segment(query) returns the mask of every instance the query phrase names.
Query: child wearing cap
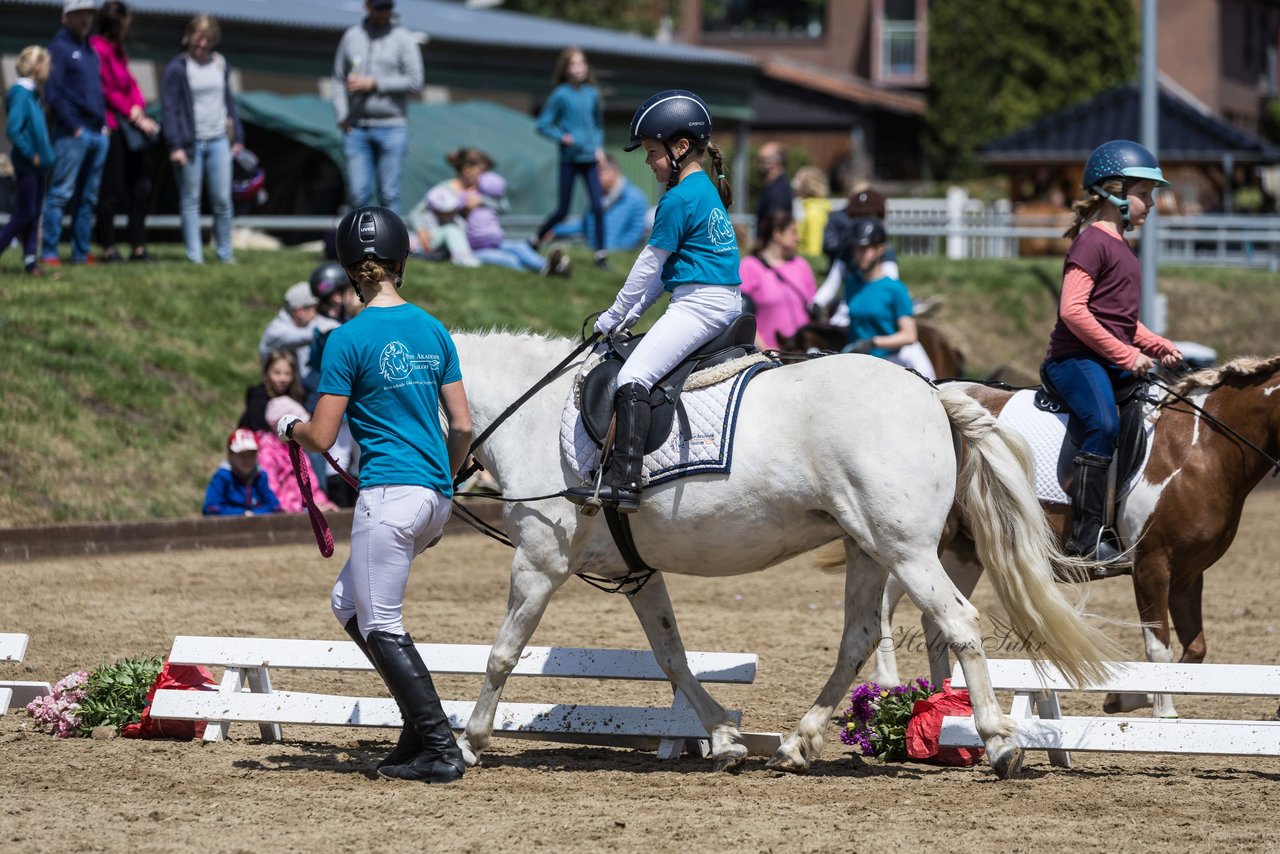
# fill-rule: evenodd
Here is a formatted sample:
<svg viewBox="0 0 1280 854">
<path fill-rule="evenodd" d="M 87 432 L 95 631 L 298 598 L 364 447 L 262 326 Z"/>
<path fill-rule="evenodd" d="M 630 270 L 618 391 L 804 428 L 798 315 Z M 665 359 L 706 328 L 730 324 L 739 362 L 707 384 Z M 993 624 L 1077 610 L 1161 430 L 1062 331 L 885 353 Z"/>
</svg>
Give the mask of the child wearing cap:
<svg viewBox="0 0 1280 854">
<path fill-rule="evenodd" d="M 207 516 L 249 516 L 279 512 L 280 505 L 268 482 L 267 474 L 258 466 L 258 444 L 252 431 L 238 427 L 227 439 L 227 458 L 215 472 L 206 491 L 202 512 Z"/>
<path fill-rule="evenodd" d="M 258 347 L 260 360 L 265 363 L 272 351 L 283 350 L 292 353 L 299 372 L 299 377 L 304 383 L 310 370 L 310 348 L 316 336 L 332 330 L 340 325 L 337 320 L 318 314 L 319 300 L 313 292 L 309 282 L 303 281 L 291 285 L 285 292 L 283 306 L 265 329 Z"/>
</svg>

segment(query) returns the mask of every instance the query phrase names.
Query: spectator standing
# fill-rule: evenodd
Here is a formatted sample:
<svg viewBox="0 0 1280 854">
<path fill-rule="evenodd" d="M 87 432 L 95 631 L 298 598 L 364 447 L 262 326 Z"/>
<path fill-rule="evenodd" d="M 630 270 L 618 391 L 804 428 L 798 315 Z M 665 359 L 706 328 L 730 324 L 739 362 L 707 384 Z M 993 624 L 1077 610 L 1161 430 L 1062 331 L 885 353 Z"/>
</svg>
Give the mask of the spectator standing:
<svg viewBox="0 0 1280 854">
<path fill-rule="evenodd" d="M 604 247 L 603 198 L 597 165 L 603 158 L 603 106 L 584 53 L 576 48 L 567 48 L 559 55 L 553 76 L 554 87 L 538 118 L 537 130 L 559 144 L 560 160 L 557 207 L 543 223 L 530 243 L 536 249 L 554 236 L 553 228 L 568 216 L 575 178 L 581 177 L 587 188 L 591 215 L 594 221 L 596 239 L 594 243 L 596 265 L 607 269 L 607 254 Z"/>
<path fill-rule="evenodd" d="M 131 247 L 130 260 L 143 261 L 150 260 L 145 241 L 145 221 L 152 195 L 152 172 L 151 149 L 159 131 L 159 125 L 145 113 L 146 103 L 136 80 L 130 71 L 124 43 L 129 31 L 131 14 L 126 4 L 117 0 L 108 0 L 99 11 L 95 34 L 89 39 L 98 58 L 104 99 L 106 106 L 106 124 L 111 129 L 108 151 L 102 176 L 97 213 L 97 238 L 103 249 L 100 259 L 105 262 L 124 261 L 117 249 L 114 219 L 123 198 L 128 198 L 128 237 Z"/>
<path fill-rule="evenodd" d="M 54 166 L 44 206 L 41 252 L 43 263 L 56 267 L 60 265 L 57 250 L 64 212 L 71 217 L 71 263 L 92 263 L 89 254 L 91 234 L 100 181 L 108 146 L 105 110 L 98 60 L 88 41 L 96 7 L 96 0 L 64 0 L 62 25 L 49 46 L 51 66 L 44 94 L 53 117 Z"/>
<path fill-rule="evenodd" d="M 756 208 L 757 238 L 759 238 L 759 230 L 770 214 L 776 211 L 792 213 L 793 194 L 786 170 L 786 153 L 781 144 L 775 141 L 770 141 L 762 145 L 757 154 L 756 169 L 764 182 Z"/>
<path fill-rule="evenodd" d="M 318 309 L 319 300 L 314 294 L 309 283 L 304 281 L 293 284 L 286 290 L 283 306 L 264 331 L 259 344 L 259 354 L 264 366 L 273 352 L 279 350 L 287 351 L 292 355 L 301 380 L 305 383 L 310 369 L 310 349 L 315 337 L 339 326 L 339 322 L 319 314 Z"/>
<path fill-rule="evenodd" d="M 228 438 L 226 459 L 215 472 L 207 488 L 202 510 L 205 516 L 250 516 L 279 512 L 280 505 L 268 482 L 267 474 L 258 466 L 258 445 L 252 431 L 245 429 L 236 429 Z"/>
<path fill-rule="evenodd" d="M 797 170 L 793 183 L 793 191 L 801 199 L 802 219 L 798 224 L 799 234 L 799 252 L 808 256 L 816 256 L 822 253 L 823 236 L 831 211 L 829 183 L 821 170 L 811 165 L 806 165 Z"/>
<path fill-rule="evenodd" d="M 180 192 L 180 219 L 187 260 L 203 264 L 203 248 L 199 218 L 202 188 L 208 193 L 213 213 L 216 257 L 223 263 L 234 263 L 231 241 L 232 221 L 232 158 L 243 146 L 243 130 L 237 114 L 230 82 L 230 67 L 225 58 L 214 50 L 220 39 L 220 26 L 211 15 L 196 15 L 187 25 L 183 41 L 186 50 L 169 62 L 163 74 L 162 87 L 163 114 L 162 129 Z"/>
<path fill-rule="evenodd" d="M 643 191 L 622 174 L 616 159 L 607 153 L 598 165 L 599 180 L 603 196 L 604 251 L 631 249 L 642 243 L 648 231 L 647 215 L 648 201 Z M 590 245 L 597 245 L 594 216 L 589 213 L 576 222 L 563 223 L 555 227 L 554 232 L 557 237 L 583 237 Z"/>
<path fill-rule="evenodd" d="M 334 59 L 332 98 L 338 125 L 344 133 L 349 196 L 352 207 L 362 207 L 370 203 L 375 179 L 382 205 L 400 214 L 400 182 L 409 139 L 407 111 L 409 97 L 419 93 L 424 79 L 421 51 L 417 38 L 393 20 L 394 0 L 365 0 L 365 20 L 344 32 Z"/>
<path fill-rule="evenodd" d="M 7 124 L 6 128 L 12 147 L 11 157 L 15 172 L 16 204 L 8 222 L 0 233 L 0 255 L 16 237 L 22 244 L 24 270 L 30 274 L 39 273 L 37 258 L 38 225 L 44 196 L 44 179 L 54 164 L 54 154 L 39 93 L 50 73 L 50 58 L 48 50 L 41 46 L 33 45 L 22 50 L 16 62 L 17 80 L 6 97 Z"/>
<path fill-rule="evenodd" d="M 740 265 L 741 294 L 751 300 L 757 321 L 757 344 L 763 349 L 778 349 L 778 334 L 789 336 L 809 321 L 808 308 L 814 297 L 816 284 L 812 269 L 804 258 L 798 255 L 799 234 L 796 222 L 789 212 L 774 211 L 760 227 L 760 241 L 755 252 L 743 259 Z"/>
</svg>

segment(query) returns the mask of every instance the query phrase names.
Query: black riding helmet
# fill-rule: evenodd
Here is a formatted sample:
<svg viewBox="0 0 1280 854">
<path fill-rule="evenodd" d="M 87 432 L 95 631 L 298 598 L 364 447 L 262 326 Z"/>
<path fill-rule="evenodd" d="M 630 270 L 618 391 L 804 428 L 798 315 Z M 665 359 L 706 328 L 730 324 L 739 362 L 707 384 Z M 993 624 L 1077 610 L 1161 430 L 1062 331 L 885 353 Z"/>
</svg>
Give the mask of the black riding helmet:
<svg viewBox="0 0 1280 854">
<path fill-rule="evenodd" d="M 851 246 L 867 246 L 880 245 L 886 242 L 886 232 L 884 226 L 877 218 L 862 218 L 854 221 L 851 232 Z"/>
<path fill-rule="evenodd" d="M 309 283 L 312 294 L 318 299 L 322 301 L 338 291 L 351 286 L 351 282 L 344 268 L 336 262 L 328 262 L 317 267 L 313 272 L 310 278 Z"/>
<path fill-rule="evenodd" d="M 695 143 L 706 144 L 712 134 L 712 118 L 708 107 L 702 99 L 691 91 L 680 89 L 669 89 L 651 96 L 635 113 L 630 125 L 630 142 L 625 146 L 624 151 L 632 151 L 639 147 L 644 139 L 654 139 L 662 142 L 673 165 L 672 174 L 667 182 L 669 187 L 674 185 L 684 160 L 689 156 L 689 151 L 681 158 L 675 158 L 670 146 L 671 141 L 679 135 L 686 135 Z"/>
<path fill-rule="evenodd" d="M 394 212 L 384 207 L 367 206 L 352 210 L 343 217 L 336 230 L 335 247 L 339 263 L 345 268 L 358 264 L 366 258 L 371 258 L 402 266 L 408 256 L 410 248 L 407 229 L 402 219 Z M 360 300 L 364 303 L 364 297 L 354 279 L 352 284 Z M 397 288 L 403 282 L 397 276 Z"/>
</svg>

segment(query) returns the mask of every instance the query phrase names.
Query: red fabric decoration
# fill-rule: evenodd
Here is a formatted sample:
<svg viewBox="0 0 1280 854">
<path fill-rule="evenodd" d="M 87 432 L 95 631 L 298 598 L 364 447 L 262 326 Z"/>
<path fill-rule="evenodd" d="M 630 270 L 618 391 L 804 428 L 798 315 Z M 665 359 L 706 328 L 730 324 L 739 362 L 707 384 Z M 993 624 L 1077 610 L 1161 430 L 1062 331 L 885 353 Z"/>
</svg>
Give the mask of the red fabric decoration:
<svg viewBox="0 0 1280 854">
<path fill-rule="evenodd" d="M 156 691 L 161 689 L 184 690 L 216 690 L 217 686 L 211 671 L 202 666 L 170 664 L 167 659 L 147 695 L 140 722 L 127 725 L 121 731 L 122 736 L 130 738 L 165 738 L 181 740 L 203 738 L 206 725 L 203 721 L 164 720 L 151 718 L 150 709 Z"/>
<path fill-rule="evenodd" d="M 972 766 L 980 760 L 984 750 L 977 748 L 942 748 L 938 745 L 944 716 L 969 716 L 973 714 L 968 690 L 953 691 L 948 678 L 943 683 L 943 690 L 933 694 L 926 699 L 915 702 L 905 735 L 907 755 L 912 759 L 950 766 Z"/>
</svg>

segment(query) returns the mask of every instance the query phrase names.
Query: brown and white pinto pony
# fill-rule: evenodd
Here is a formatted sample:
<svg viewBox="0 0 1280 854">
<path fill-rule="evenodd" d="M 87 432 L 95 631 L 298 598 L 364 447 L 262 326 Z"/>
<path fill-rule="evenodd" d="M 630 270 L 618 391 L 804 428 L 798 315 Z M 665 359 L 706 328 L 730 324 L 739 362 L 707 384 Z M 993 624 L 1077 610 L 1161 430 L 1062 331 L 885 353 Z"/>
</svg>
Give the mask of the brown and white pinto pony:
<svg viewBox="0 0 1280 854">
<path fill-rule="evenodd" d="M 1180 663 L 1201 663 L 1207 652 L 1202 614 L 1203 573 L 1225 553 L 1235 538 L 1246 497 L 1272 469 L 1274 459 L 1280 455 L 1280 355 L 1268 359 L 1240 358 L 1219 368 L 1201 370 L 1182 379 L 1172 388 L 1261 449 L 1262 454 L 1169 394 L 1156 410 L 1150 459 L 1135 488 L 1122 502 L 1116 517 L 1119 534 L 1134 551 L 1133 584 L 1149 662 L 1174 661 L 1172 637 L 1175 632 L 1182 649 Z M 970 596 L 982 571 L 963 531 L 947 547 L 942 561 L 963 595 Z M 891 646 L 892 610 L 903 593 L 892 579 L 886 593 L 882 639 L 872 679 L 880 684 L 897 684 L 896 664 Z M 1160 695 L 1109 695 L 1104 706 L 1106 712 L 1130 711 L 1150 705 L 1156 717 L 1177 717 L 1171 697 Z M 997 415 L 1012 393 L 975 384 L 965 384 L 967 393 Z M 947 651 L 933 643 L 937 632 L 925 625 L 935 680 L 948 673 Z M 1056 504 L 1043 506 L 1052 528 L 1065 538 L 1070 524 L 1070 507 Z"/>
</svg>

